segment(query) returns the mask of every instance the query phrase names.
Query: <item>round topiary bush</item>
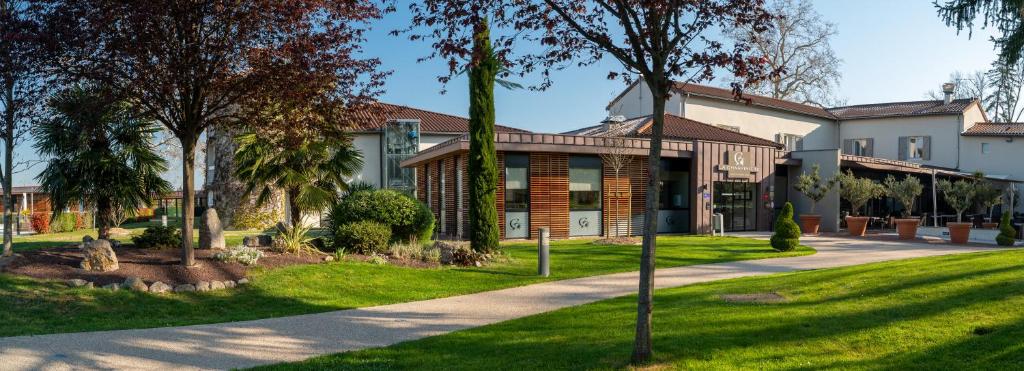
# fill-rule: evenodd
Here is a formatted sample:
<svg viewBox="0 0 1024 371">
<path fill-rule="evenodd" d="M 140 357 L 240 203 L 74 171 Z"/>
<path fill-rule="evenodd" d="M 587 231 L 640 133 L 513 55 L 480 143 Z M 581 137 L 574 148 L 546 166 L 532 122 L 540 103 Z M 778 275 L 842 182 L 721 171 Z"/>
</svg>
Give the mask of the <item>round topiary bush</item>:
<svg viewBox="0 0 1024 371">
<path fill-rule="evenodd" d="M 1001 217 L 1001 221 L 999 225 L 1000 232 L 996 238 L 997 244 L 1001 246 L 1014 246 L 1017 234 L 1016 230 L 1013 225 L 1012 225 L 1009 212 L 1004 212 Z"/>
<path fill-rule="evenodd" d="M 335 232 L 334 242 L 336 249 L 364 254 L 379 253 L 383 253 L 387 252 L 390 240 L 392 236 L 391 229 L 388 225 L 374 221 L 358 221 L 344 224 L 338 227 Z"/>
<path fill-rule="evenodd" d="M 776 250 L 782 252 L 793 251 L 799 244 L 800 231 L 799 227 L 793 219 L 793 207 L 790 202 L 786 202 L 780 214 L 778 215 L 774 225 L 774 232 L 770 240 L 771 246 Z"/>
<path fill-rule="evenodd" d="M 331 208 L 328 218 L 332 231 L 336 231 L 339 226 L 358 221 L 373 221 L 390 226 L 392 242 L 427 241 L 432 237 L 434 226 L 434 217 L 428 208 L 422 203 L 408 195 L 394 190 L 386 190 L 360 191 L 348 195 Z"/>
</svg>

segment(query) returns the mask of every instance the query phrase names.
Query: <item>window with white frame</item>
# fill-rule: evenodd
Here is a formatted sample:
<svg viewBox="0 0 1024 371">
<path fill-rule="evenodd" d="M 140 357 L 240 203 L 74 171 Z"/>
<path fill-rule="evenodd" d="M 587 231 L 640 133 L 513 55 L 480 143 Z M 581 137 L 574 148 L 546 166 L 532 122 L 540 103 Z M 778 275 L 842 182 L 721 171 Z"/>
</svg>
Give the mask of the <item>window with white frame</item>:
<svg viewBox="0 0 1024 371">
<path fill-rule="evenodd" d="M 786 151 L 798 151 L 803 149 L 803 136 L 794 134 L 780 133 L 777 137 L 777 142 L 784 145 Z"/>
<path fill-rule="evenodd" d="M 982 154 L 987 154 L 991 153 L 990 143 L 981 143 L 981 150 Z"/>
</svg>

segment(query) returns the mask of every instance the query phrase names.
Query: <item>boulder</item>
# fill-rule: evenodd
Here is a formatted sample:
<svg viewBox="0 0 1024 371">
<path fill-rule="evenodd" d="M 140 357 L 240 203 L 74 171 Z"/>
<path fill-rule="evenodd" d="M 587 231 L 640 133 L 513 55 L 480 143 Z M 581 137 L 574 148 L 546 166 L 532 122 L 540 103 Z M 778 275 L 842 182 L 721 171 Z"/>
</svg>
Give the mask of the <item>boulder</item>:
<svg viewBox="0 0 1024 371">
<path fill-rule="evenodd" d="M 236 282 L 231 280 L 226 280 L 228 281 L 223 281 L 225 288 L 232 288 L 236 287 Z"/>
<path fill-rule="evenodd" d="M 240 285 L 245 285 L 249 283 L 249 280 L 246 278 L 241 278 L 237 280 L 237 284 Z"/>
<path fill-rule="evenodd" d="M 74 287 L 91 286 L 92 283 L 88 281 L 81 279 L 70 279 L 66 281 L 66 282 L 69 287 Z"/>
<path fill-rule="evenodd" d="M 217 290 L 224 289 L 226 288 L 223 282 L 219 281 L 211 281 L 210 284 L 210 289 L 213 290 Z"/>
<path fill-rule="evenodd" d="M 272 236 L 268 235 L 252 235 L 248 236 L 243 236 L 243 245 L 249 247 L 271 247 L 273 242 Z"/>
<path fill-rule="evenodd" d="M 182 284 L 174 287 L 173 291 L 176 292 L 192 292 L 196 291 L 196 286 L 191 284 Z"/>
<path fill-rule="evenodd" d="M 83 254 L 83 259 L 80 265 L 82 269 L 92 271 L 107 272 L 117 270 L 119 267 L 117 258 L 110 242 L 106 240 L 93 240 L 87 236 L 83 240 L 81 247 Z"/>
<path fill-rule="evenodd" d="M 210 282 L 204 281 L 200 281 L 195 284 L 196 291 L 202 292 L 209 291 L 211 290 L 211 286 Z"/>
<path fill-rule="evenodd" d="M 113 283 L 109 284 L 102 286 L 102 288 L 107 289 L 113 291 L 118 291 L 120 288 L 120 284 L 116 283 Z"/>
<path fill-rule="evenodd" d="M 216 211 L 214 208 L 207 208 L 202 214 L 199 227 L 199 243 L 198 248 L 203 249 L 223 249 L 226 247 L 223 227 Z"/>
<path fill-rule="evenodd" d="M 163 293 L 168 292 L 172 290 L 172 287 L 169 285 L 159 281 L 156 281 L 158 282 L 155 282 L 149 287 L 149 291 L 153 293 Z"/>
<path fill-rule="evenodd" d="M 121 286 L 125 289 L 129 290 L 138 291 L 144 292 L 149 291 L 149 288 L 141 278 L 135 277 L 128 277 Z"/>
<path fill-rule="evenodd" d="M 328 255 L 327 255 L 322 258 L 322 260 L 325 262 L 332 262 L 335 260 L 334 256 Z"/>
</svg>

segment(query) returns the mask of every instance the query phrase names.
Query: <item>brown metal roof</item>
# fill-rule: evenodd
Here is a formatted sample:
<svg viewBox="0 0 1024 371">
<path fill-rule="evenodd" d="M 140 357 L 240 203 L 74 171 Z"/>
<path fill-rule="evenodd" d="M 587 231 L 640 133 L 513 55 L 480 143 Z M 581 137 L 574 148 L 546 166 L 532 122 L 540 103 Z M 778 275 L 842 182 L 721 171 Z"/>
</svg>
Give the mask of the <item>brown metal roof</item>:
<svg viewBox="0 0 1024 371">
<path fill-rule="evenodd" d="M 364 131 L 379 131 L 387 122 L 395 120 L 420 120 L 420 131 L 428 133 L 465 133 L 469 131 L 469 123 L 467 118 L 409 107 L 380 102 L 379 111 L 371 114 L 367 114 L 359 118 L 372 123 L 358 129 Z M 512 132 L 527 133 L 528 131 L 500 125 L 495 125 L 495 132 Z"/>
<path fill-rule="evenodd" d="M 674 86 L 675 90 L 686 94 L 735 101 L 750 105 L 759 106 L 793 112 L 828 119 L 835 119 L 834 115 L 825 109 L 821 107 L 780 99 L 757 95 L 744 93 L 737 98 L 733 90 L 703 85 L 677 82 Z"/>
<path fill-rule="evenodd" d="M 829 108 L 829 112 L 839 119 L 844 120 L 876 118 L 907 117 L 917 116 L 961 114 L 971 105 L 977 101 L 972 98 L 957 99 L 948 104 L 941 100 L 884 103 L 857 105 Z"/>
<path fill-rule="evenodd" d="M 963 136 L 991 136 L 1014 137 L 1024 136 L 1024 123 L 978 123 L 964 131 Z"/>
</svg>

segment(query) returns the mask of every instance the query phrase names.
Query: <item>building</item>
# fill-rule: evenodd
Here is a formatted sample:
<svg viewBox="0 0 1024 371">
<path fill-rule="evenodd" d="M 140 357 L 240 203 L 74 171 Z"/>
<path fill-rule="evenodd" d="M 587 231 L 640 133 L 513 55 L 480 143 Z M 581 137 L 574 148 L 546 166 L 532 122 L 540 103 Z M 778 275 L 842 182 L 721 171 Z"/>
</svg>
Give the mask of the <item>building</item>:
<svg viewBox="0 0 1024 371">
<path fill-rule="evenodd" d="M 353 145 L 362 152 L 364 164 L 362 170 L 353 176 L 351 181 L 371 184 L 378 188 L 387 188 L 413 192 L 416 183 L 416 173 L 414 169 L 402 168 L 399 164 L 420 151 L 467 133 L 469 126 L 468 119 L 461 117 L 409 107 L 383 103 L 379 103 L 382 107 L 377 117 L 368 117 L 370 124 L 353 130 Z M 206 204 L 217 209 L 225 225 L 230 225 L 234 213 L 241 208 L 254 207 L 251 199 L 242 199 L 244 187 L 234 176 L 233 155 L 237 147 L 234 141 L 234 133 L 222 130 L 212 129 L 208 132 L 206 164 Z M 286 221 L 288 208 L 283 205 L 284 199 L 280 197 L 262 207 L 283 210 L 282 216 Z M 503 133 L 525 133 L 526 131 L 499 125 L 495 131 Z M 314 225 L 318 215 L 306 216 Z"/>
<path fill-rule="evenodd" d="M 927 190 L 913 207 L 916 215 L 928 214 L 932 223 L 939 224 L 953 212 L 932 192 L 937 178 L 965 178 L 979 170 L 1005 188 L 1024 178 L 1024 167 L 1013 167 L 1013 154 L 1024 155 L 1024 146 L 1012 138 L 1024 135 L 1023 124 L 990 124 L 977 99 L 952 99 L 952 85 L 944 86 L 944 100 L 897 102 L 825 108 L 748 94 L 737 99 L 730 90 L 700 85 L 678 83 L 668 101 L 660 188 L 659 233 L 709 233 L 712 213 L 723 213 L 725 231 L 768 230 L 777 208 L 787 201 L 793 202 L 798 214 L 810 212 L 810 202 L 791 187 L 797 176 L 817 163 L 826 177 L 847 169 L 861 176 L 882 179 L 888 175 L 920 177 Z M 651 104 L 649 91 L 642 81 L 629 86 L 606 106 L 609 119 L 602 123 L 561 134 L 497 134 L 496 143 L 500 165 L 503 169 L 498 188 L 498 207 L 502 238 L 531 238 L 539 227 L 550 227 L 553 237 L 608 235 L 610 230 L 639 235 L 647 176 L 646 155 L 650 145 Z M 466 185 L 463 175 L 469 139 L 460 136 L 402 161 L 403 166 L 418 169 L 417 196 L 435 211 L 440 237 L 465 237 Z M 842 213 L 850 210 L 833 191 L 817 207 L 825 231 L 839 230 Z M 894 215 L 902 208 L 892 200 L 884 199 L 869 203 L 867 212 L 880 218 Z M 607 158 L 615 152 L 626 152 L 630 158 L 617 177 Z"/>
</svg>

